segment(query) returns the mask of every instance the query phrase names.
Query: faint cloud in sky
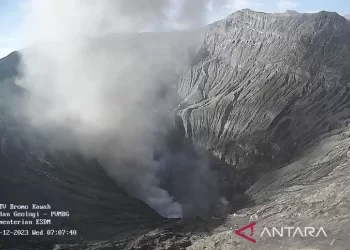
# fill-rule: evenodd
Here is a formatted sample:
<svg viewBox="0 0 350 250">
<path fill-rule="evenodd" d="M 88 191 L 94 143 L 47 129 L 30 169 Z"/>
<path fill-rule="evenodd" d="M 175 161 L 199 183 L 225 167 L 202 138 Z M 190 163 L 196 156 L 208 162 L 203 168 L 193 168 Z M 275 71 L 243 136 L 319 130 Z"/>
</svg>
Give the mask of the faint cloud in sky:
<svg viewBox="0 0 350 250">
<path fill-rule="evenodd" d="M 258 10 L 263 6 L 263 3 L 260 1 L 252 0 L 232 0 L 227 4 L 224 7 L 232 12 L 239 10 L 249 8 L 247 9 Z"/>
<path fill-rule="evenodd" d="M 213 1 L 209 1 L 206 5 L 206 7 L 210 13 L 211 12 L 213 11 Z"/>
<path fill-rule="evenodd" d="M 292 0 L 278 0 L 277 7 L 279 11 L 294 10 L 298 7 L 298 3 Z"/>
</svg>

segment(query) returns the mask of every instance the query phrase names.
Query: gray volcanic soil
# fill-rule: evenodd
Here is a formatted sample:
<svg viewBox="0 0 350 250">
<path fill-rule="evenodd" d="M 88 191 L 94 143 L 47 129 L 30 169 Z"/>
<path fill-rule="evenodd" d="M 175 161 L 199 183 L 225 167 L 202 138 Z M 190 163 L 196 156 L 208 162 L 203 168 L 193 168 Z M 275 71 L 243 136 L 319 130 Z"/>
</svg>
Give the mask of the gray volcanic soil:
<svg viewBox="0 0 350 250">
<path fill-rule="evenodd" d="M 69 221 L 64 223 L 82 230 L 82 238 L 93 241 L 57 245 L 55 249 L 269 249 L 347 249 L 350 230 L 349 195 L 348 191 L 350 162 L 350 23 L 338 14 L 323 11 L 315 14 L 267 14 L 244 10 L 235 13 L 223 20 L 208 26 L 201 42 L 182 47 L 184 56 L 179 68 L 176 85 L 180 103 L 176 111 L 182 120 L 186 141 L 207 150 L 212 157 L 213 168 L 218 172 L 220 190 L 230 203 L 227 218 L 218 217 L 170 220 L 163 219 L 141 202 L 128 196 L 107 177 L 96 162 L 88 161 L 77 155 L 69 155 L 51 150 L 47 143 L 42 143 L 10 112 L 8 107 L 3 111 L 1 141 L 1 180 L 2 190 L 12 190 L 1 194 L 1 200 L 12 200 L 14 191 L 19 194 L 18 201 L 38 199 L 42 201 L 71 207 L 76 213 Z M 263 226 L 304 226 L 325 227 L 328 238 L 258 238 Z M 256 235 L 257 244 L 245 241 L 234 234 L 234 229 L 248 223 L 251 217 L 257 221 Z M 35 147 L 26 143 L 31 136 L 40 142 Z M 11 84 L 2 84 L 20 96 Z M 39 244 L 31 243 L 34 249 L 38 249 Z M 30 249 L 26 241 L 22 249 Z M 60 197 L 59 202 L 54 203 L 55 197 Z M 79 171 L 83 164 L 85 171 Z"/>
<path fill-rule="evenodd" d="M 16 111 L 15 107 L 21 99 L 25 92 L 13 84 L 12 80 L 5 80 L 0 87 L 1 100 L 0 131 L 0 185 L 1 189 L 0 198 L 2 204 L 50 204 L 54 211 L 70 211 L 70 218 L 54 218 L 52 228 L 76 229 L 80 234 L 72 239 L 76 242 L 85 239 L 104 239 L 109 238 L 123 231 L 145 226 L 151 227 L 163 219 L 144 203 L 129 196 L 108 177 L 96 161 L 86 159 L 77 153 L 66 153 L 55 149 L 48 138 L 44 138 L 29 126 Z M 13 246 L 23 242 L 23 246 L 17 249 L 39 249 L 39 246 L 47 249 L 52 246 L 52 242 L 62 241 L 62 236 L 56 239 L 44 240 L 48 243 L 43 244 L 43 239 L 39 237 L 30 238 L 24 237 L 9 237 L 1 236 L 0 243 L 1 249 L 9 249 Z M 14 53 L 0 61 L 0 65 L 7 61 L 17 61 L 18 55 Z"/>
</svg>

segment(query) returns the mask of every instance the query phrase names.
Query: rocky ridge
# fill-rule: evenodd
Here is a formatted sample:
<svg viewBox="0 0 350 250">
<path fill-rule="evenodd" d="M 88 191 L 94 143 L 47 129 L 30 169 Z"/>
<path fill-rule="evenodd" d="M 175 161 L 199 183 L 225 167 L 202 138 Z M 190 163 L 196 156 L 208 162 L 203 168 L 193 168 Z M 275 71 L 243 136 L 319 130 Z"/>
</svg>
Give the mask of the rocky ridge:
<svg viewBox="0 0 350 250">
<path fill-rule="evenodd" d="M 202 44 L 201 51 L 205 51 L 201 61 L 187 70 L 178 86 L 180 95 L 183 99 L 179 112 L 183 119 L 187 136 L 197 144 L 211 151 L 222 160 L 242 173 L 238 178 L 247 181 L 240 189 L 248 188 L 265 171 L 277 168 L 291 160 L 294 156 L 308 147 L 316 137 L 332 130 L 341 128 L 348 124 L 349 77 L 348 70 L 350 63 L 348 55 L 350 27 L 348 22 L 336 13 L 324 12 L 313 14 L 300 14 L 289 16 L 281 16 L 244 10 L 236 12 L 225 19 L 210 26 Z M 235 182 L 229 179 L 230 184 Z"/>
<path fill-rule="evenodd" d="M 90 241 L 85 243 L 56 245 L 55 249 L 230 249 L 331 249 L 344 249 L 348 246 L 349 220 L 349 195 L 347 191 L 350 152 L 349 128 L 349 112 L 350 24 L 344 17 L 325 11 L 313 14 L 276 15 L 243 10 L 209 26 L 203 39 L 195 51 L 189 49 L 191 57 L 176 85 L 181 102 L 176 110 L 182 119 L 186 137 L 193 143 L 211 152 L 215 163 L 214 167 L 220 175 L 221 190 L 232 203 L 236 201 L 232 194 L 240 193 L 249 196 L 252 201 L 249 206 L 223 218 L 198 218 L 190 220 L 165 220 L 145 214 L 147 222 L 160 222 L 153 225 L 156 229 L 152 230 L 152 225 L 123 233 L 114 231 L 118 237 L 104 241 Z M 263 226 L 323 226 L 327 231 L 328 238 L 283 238 L 279 239 L 261 238 L 256 234 L 257 244 L 245 241 L 234 234 L 234 230 L 252 220 L 257 220 L 256 232 L 260 232 Z M 146 211 L 142 204 L 142 210 L 134 213 L 138 217 Z M 130 198 L 130 206 L 135 202 Z"/>
<path fill-rule="evenodd" d="M 80 249 L 105 249 L 109 248 L 135 249 L 238 249 L 347 249 L 349 226 L 349 195 L 347 191 L 349 163 L 349 80 L 350 25 L 344 18 L 335 13 L 323 12 L 312 14 L 275 15 L 244 10 L 234 13 L 229 17 L 210 26 L 197 53 L 196 61 L 185 72 L 178 84 L 178 91 L 183 101 L 178 107 L 178 111 L 183 120 L 186 136 L 196 144 L 210 151 L 220 159 L 215 166 L 222 178 L 220 182 L 224 191 L 243 191 L 254 201 L 247 207 L 229 215 L 224 219 L 214 218 L 177 221 L 126 242 L 108 241 L 104 247 L 97 243 L 86 245 Z M 304 226 L 325 227 L 327 238 L 258 238 L 263 226 L 275 227 L 290 226 Z M 255 236 L 257 244 L 246 241 L 234 234 L 234 230 L 253 221 L 257 221 Z"/>
</svg>

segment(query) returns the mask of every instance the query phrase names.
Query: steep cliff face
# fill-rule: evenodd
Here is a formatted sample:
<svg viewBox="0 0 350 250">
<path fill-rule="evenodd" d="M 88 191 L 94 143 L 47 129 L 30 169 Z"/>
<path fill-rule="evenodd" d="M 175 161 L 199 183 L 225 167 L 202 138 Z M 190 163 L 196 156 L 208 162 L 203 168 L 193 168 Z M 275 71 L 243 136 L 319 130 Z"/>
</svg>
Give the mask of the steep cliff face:
<svg viewBox="0 0 350 250">
<path fill-rule="evenodd" d="M 201 58 L 185 72 L 178 86 L 179 93 L 183 100 L 179 111 L 184 121 L 187 136 L 195 143 L 210 150 L 220 158 L 240 171 L 246 181 L 245 188 L 253 183 L 261 173 L 285 163 L 302 150 L 318 136 L 328 131 L 342 127 L 348 123 L 349 105 L 349 84 L 350 76 L 348 72 L 350 64 L 349 54 L 350 44 L 349 40 L 350 30 L 349 21 L 335 13 L 323 12 L 315 14 L 304 14 L 282 15 L 259 13 L 244 9 L 235 13 L 223 20 L 210 25 L 199 51 Z"/>
<path fill-rule="evenodd" d="M 177 92 L 179 104 L 175 112 L 181 117 L 174 122 L 175 129 L 168 137 L 169 149 L 177 153 L 194 145 L 207 149 L 213 156 L 212 167 L 218 171 L 221 191 L 235 205 L 243 201 L 231 195 L 238 193 L 247 195 L 256 203 L 222 220 L 218 218 L 185 220 L 163 222 L 156 230 L 148 232 L 154 224 L 163 219 L 143 203 L 129 196 L 106 176 L 97 162 L 87 160 L 79 155 L 70 155 L 49 148 L 49 143 L 28 129 L 11 111 L 12 103 L 6 98 L 19 95 L 23 92 L 8 81 L 1 85 L 9 94 L 2 95 L 1 134 L 1 187 L 6 190 L 15 190 L 0 194 L 4 201 L 13 201 L 12 193 L 21 194 L 17 201 L 37 199 L 54 204 L 54 197 L 60 197 L 62 208 L 71 207 L 76 211 L 84 211 L 67 222 L 68 226 L 80 228 L 87 238 L 98 238 L 118 235 L 119 239 L 62 246 L 58 249 L 186 249 L 233 249 L 280 249 L 281 244 L 288 249 L 305 249 L 313 245 L 326 250 L 330 245 L 343 250 L 348 244 L 349 193 L 345 190 L 348 184 L 350 105 L 350 22 L 336 13 L 322 12 L 315 14 L 300 14 L 292 11 L 282 14 L 265 14 L 243 9 L 205 28 L 205 36 L 200 42 L 192 38 L 193 33 L 179 34 L 181 46 L 169 46 L 174 40 L 170 34 L 149 34 L 135 35 L 134 47 L 141 59 L 152 59 L 152 54 L 161 51 L 169 60 L 167 75 L 161 79 L 167 82 L 164 92 Z M 292 225 L 315 226 L 326 226 L 331 238 L 306 241 L 292 239 L 261 239 L 254 247 L 234 236 L 233 230 L 248 223 L 251 217 L 259 218 L 257 231 L 261 230 L 261 225 L 281 226 Z M 167 172 L 162 184 L 179 201 L 188 190 L 172 191 L 173 172 Z M 152 39 L 160 40 L 167 44 L 161 50 L 152 47 Z M 180 182 L 193 176 L 183 169 L 179 172 L 183 178 L 175 179 Z M 155 154 L 155 159 L 164 154 L 162 145 Z M 33 139 L 38 145 L 26 144 Z M 101 237 L 93 235 L 98 230 Z"/>
</svg>

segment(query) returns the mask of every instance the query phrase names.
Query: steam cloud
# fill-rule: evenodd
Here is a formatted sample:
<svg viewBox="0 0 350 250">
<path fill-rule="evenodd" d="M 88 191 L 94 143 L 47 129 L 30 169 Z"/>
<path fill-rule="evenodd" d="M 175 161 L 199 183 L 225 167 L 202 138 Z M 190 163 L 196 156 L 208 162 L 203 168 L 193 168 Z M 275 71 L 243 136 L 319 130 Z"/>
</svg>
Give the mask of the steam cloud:
<svg viewBox="0 0 350 250">
<path fill-rule="evenodd" d="M 169 121 L 173 119 L 171 114 L 177 104 L 177 95 L 169 87 L 176 82 L 176 68 L 181 60 L 176 51 L 186 36 L 179 33 L 169 34 L 166 41 L 148 38 L 157 35 L 144 33 L 137 36 L 144 37 L 137 43 L 134 33 L 150 30 L 163 30 L 196 27 L 206 23 L 209 1 L 197 0 L 180 1 L 151 0 L 31 0 L 29 6 L 23 28 L 23 38 L 30 46 L 22 51 L 22 78 L 18 80 L 18 84 L 28 89 L 31 94 L 26 105 L 26 112 L 33 126 L 56 135 L 55 140 L 64 149 L 75 149 L 92 158 L 97 158 L 111 176 L 130 194 L 143 200 L 162 215 L 169 217 L 179 217 L 196 214 L 196 210 L 204 210 L 204 214 L 210 210 L 213 203 L 220 199 L 217 191 L 215 178 L 209 169 L 208 163 L 198 154 L 196 158 L 184 153 L 165 153 L 161 159 L 156 160 L 154 156 L 156 150 L 166 146 L 165 138 L 169 130 Z M 178 178 L 171 188 L 163 183 L 168 178 Z M 186 171 L 190 172 L 191 180 L 179 179 Z M 189 192 L 180 191 L 179 187 L 186 187 Z"/>
</svg>

